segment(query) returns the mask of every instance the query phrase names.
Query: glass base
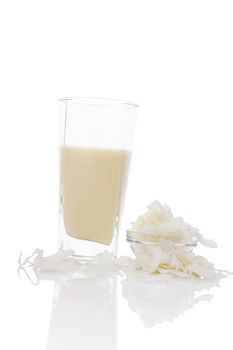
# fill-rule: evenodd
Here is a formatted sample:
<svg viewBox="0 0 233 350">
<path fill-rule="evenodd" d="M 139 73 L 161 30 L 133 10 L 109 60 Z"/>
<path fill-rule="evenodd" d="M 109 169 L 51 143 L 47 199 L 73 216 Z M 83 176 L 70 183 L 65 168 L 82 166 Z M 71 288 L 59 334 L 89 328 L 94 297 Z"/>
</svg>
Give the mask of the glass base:
<svg viewBox="0 0 233 350">
<path fill-rule="evenodd" d="M 73 250 L 73 257 L 81 261 L 94 261 L 96 256 L 97 255 L 106 252 L 113 255 L 116 259 L 118 251 L 118 241 L 120 224 L 119 220 L 114 230 L 111 243 L 108 245 L 103 244 L 93 241 L 86 240 L 75 238 L 67 234 L 64 223 L 63 216 L 62 203 L 60 203 L 59 229 L 59 247 L 58 245 L 59 250 Z"/>
<path fill-rule="evenodd" d="M 110 253 L 111 254 L 115 257 L 117 257 L 117 231 L 116 229 L 110 245 L 106 245 L 91 241 L 90 241 L 74 238 L 70 236 L 65 232 L 62 233 L 62 238 L 59 243 L 59 250 L 68 250 L 70 249 L 74 251 L 73 257 L 81 261 L 92 261 L 94 260 L 96 255 L 106 252 Z"/>
</svg>

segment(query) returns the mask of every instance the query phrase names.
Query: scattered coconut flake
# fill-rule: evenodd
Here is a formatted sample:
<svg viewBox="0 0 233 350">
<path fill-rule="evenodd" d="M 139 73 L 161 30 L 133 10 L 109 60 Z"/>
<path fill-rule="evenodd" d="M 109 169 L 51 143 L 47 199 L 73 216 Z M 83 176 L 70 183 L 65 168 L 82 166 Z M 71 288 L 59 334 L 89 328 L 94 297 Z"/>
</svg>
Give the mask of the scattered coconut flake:
<svg viewBox="0 0 233 350">
<path fill-rule="evenodd" d="M 22 261 L 22 253 L 20 253 L 19 260 L 18 259 L 19 267 L 22 268 L 27 266 L 31 266 L 36 270 L 43 272 L 58 272 L 73 271 L 76 269 L 77 261 L 71 257 L 74 253 L 73 250 L 60 250 L 54 254 L 50 256 L 43 256 L 44 251 L 40 249 L 36 249 L 29 257 Z"/>
<path fill-rule="evenodd" d="M 96 264 L 100 264 L 115 265 L 116 264 L 116 260 L 114 255 L 113 254 L 106 251 L 102 252 L 104 253 L 100 253 L 95 256 L 95 262 Z"/>
<path fill-rule="evenodd" d="M 202 234 L 198 233 L 197 232 L 196 237 L 201 244 L 207 247 L 213 248 L 217 248 L 217 246 L 216 242 L 212 239 L 208 239 L 204 238 Z"/>
<path fill-rule="evenodd" d="M 92 277 L 96 276 L 101 277 L 108 275 L 110 278 L 110 276 L 114 277 L 121 274 L 120 270 L 117 263 L 117 260 L 113 254 L 106 251 L 103 252 L 98 254 L 97 254 L 94 259 L 90 261 L 87 263 L 83 264 L 83 271 L 87 276 Z"/>
</svg>

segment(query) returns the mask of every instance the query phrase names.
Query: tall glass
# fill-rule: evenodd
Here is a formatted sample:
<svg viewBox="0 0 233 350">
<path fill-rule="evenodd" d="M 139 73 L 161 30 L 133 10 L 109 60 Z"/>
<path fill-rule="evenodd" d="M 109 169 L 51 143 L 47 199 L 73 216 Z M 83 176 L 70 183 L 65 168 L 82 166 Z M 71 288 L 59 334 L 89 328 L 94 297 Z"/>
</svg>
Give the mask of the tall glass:
<svg viewBox="0 0 233 350">
<path fill-rule="evenodd" d="M 109 99 L 87 98 L 64 98 L 59 100 L 60 133 L 60 219 L 59 230 L 60 234 L 59 249 L 73 249 L 74 255 L 84 260 L 93 258 L 96 254 L 107 251 L 116 256 L 117 251 L 120 225 L 129 169 L 133 136 L 138 106 L 134 103 Z"/>
</svg>

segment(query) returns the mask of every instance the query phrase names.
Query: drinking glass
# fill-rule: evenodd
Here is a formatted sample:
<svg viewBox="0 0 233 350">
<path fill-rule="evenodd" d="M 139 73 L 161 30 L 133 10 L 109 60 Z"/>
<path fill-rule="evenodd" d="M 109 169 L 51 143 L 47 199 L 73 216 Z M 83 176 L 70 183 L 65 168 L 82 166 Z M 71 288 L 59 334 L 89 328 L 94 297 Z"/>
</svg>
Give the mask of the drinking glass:
<svg viewBox="0 0 233 350">
<path fill-rule="evenodd" d="M 60 136 L 60 201 L 59 246 L 60 250 L 72 249 L 76 257 L 85 260 L 93 259 L 99 253 L 106 251 L 113 254 L 116 258 L 117 252 L 120 226 L 129 170 L 132 143 L 138 107 L 135 103 L 110 99 L 94 98 L 63 98 L 59 100 Z"/>
</svg>

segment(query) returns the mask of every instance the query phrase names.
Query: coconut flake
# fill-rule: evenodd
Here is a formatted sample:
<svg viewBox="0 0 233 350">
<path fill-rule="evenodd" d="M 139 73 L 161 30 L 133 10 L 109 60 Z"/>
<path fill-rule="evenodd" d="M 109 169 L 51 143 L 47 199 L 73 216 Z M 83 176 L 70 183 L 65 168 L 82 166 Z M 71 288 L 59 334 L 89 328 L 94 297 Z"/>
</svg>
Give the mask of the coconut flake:
<svg viewBox="0 0 233 350">
<path fill-rule="evenodd" d="M 195 233 L 197 234 L 195 235 L 198 241 L 203 245 L 207 247 L 213 248 L 217 248 L 217 246 L 216 242 L 212 239 L 208 239 L 204 238 L 204 236 L 198 232 L 199 233 Z"/>
<path fill-rule="evenodd" d="M 23 261 L 22 260 L 22 253 L 20 253 L 19 260 L 18 260 L 20 269 L 21 268 L 25 268 L 23 267 L 31 266 L 36 270 L 42 272 L 57 272 L 74 271 L 76 267 L 77 263 L 77 261 L 71 257 L 74 254 L 73 250 L 60 250 L 54 254 L 50 256 L 43 256 L 44 252 L 40 249 L 36 249 L 30 256 Z"/>
</svg>

